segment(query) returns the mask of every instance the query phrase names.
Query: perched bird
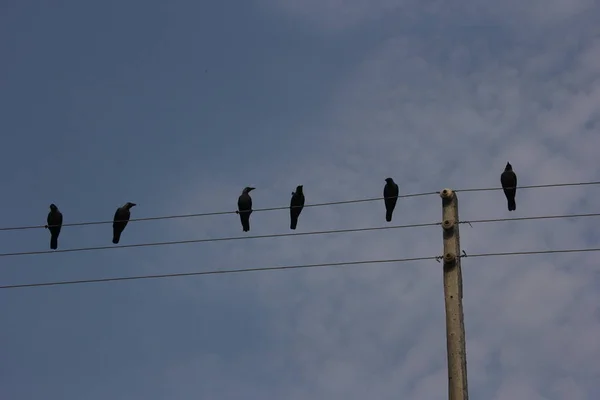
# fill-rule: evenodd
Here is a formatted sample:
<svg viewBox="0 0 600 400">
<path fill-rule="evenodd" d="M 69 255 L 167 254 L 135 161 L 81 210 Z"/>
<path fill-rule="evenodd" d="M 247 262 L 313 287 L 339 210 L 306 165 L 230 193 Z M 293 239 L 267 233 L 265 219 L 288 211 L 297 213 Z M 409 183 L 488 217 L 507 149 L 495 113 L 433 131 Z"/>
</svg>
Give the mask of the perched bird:
<svg viewBox="0 0 600 400">
<path fill-rule="evenodd" d="M 295 192 L 292 192 L 292 197 L 290 203 L 290 218 L 291 220 L 290 229 L 295 230 L 297 225 L 299 215 L 301 213 L 305 203 L 305 197 L 303 191 L 303 185 L 298 185 Z"/>
<path fill-rule="evenodd" d="M 512 211 L 516 210 L 516 201 L 515 201 L 517 182 L 517 177 L 515 173 L 512 168 L 512 166 L 508 161 L 504 171 L 501 175 L 501 184 L 508 203 L 508 210 Z"/>
<path fill-rule="evenodd" d="M 385 206 L 386 210 L 386 221 L 391 223 L 392 219 L 392 215 L 396 205 L 399 193 L 399 189 L 397 185 L 392 178 L 385 178 L 386 183 L 383 193 Z"/>
<path fill-rule="evenodd" d="M 238 199 L 238 211 L 236 211 L 240 216 L 240 218 L 244 233 L 250 231 L 250 216 L 252 212 L 252 200 L 249 194 L 249 192 L 255 189 L 254 187 L 245 187 L 242 193 Z"/>
<path fill-rule="evenodd" d="M 59 237 L 63 221 L 63 216 L 55 204 L 50 204 L 50 211 L 47 217 L 47 224 L 45 227 L 51 232 L 50 247 L 51 249 L 56 250 L 58 246 L 58 237 Z"/>
<path fill-rule="evenodd" d="M 130 218 L 130 209 L 136 205 L 135 203 L 127 202 L 123 206 L 118 208 L 115 213 L 113 220 L 113 236 L 112 243 L 117 244 L 119 243 L 121 235 L 125 228 Z"/>
</svg>

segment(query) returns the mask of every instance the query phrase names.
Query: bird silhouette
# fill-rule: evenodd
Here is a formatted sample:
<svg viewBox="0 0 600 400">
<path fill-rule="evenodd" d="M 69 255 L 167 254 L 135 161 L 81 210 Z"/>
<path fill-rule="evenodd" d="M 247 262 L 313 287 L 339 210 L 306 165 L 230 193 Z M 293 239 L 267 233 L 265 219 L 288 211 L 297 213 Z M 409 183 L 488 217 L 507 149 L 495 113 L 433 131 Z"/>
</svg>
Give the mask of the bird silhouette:
<svg viewBox="0 0 600 400">
<path fill-rule="evenodd" d="M 252 187 L 245 187 L 242 193 L 238 199 L 238 210 L 237 212 L 240 216 L 242 227 L 244 232 L 250 231 L 250 216 L 252 212 L 252 199 L 248 193 L 256 188 Z"/>
<path fill-rule="evenodd" d="M 392 222 L 392 215 L 396 205 L 399 193 L 399 189 L 397 184 L 395 183 L 393 179 L 389 177 L 385 179 L 386 183 L 384 187 L 383 193 L 385 206 L 386 210 L 386 222 Z"/>
<path fill-rule="evenodd" d="M 118 208 L 115 213 L 113 220 L 113 236 L 112 243 L 117 244 L 119 243 L 121 235 L 128 223 L 130 218 L 130 209 L 136 205 L 135 203 L 127 202 L 123 206 Z"/>
<path fill-rule="evenodd" d="M 516 210 L 516 199 L 515 201 L 517 186 L 517 177 L 515 173 L 512 168 L 512 166 L 508 161 L 504 171 L 501 175 L 501 184 L 508 203 L 508 210 L 512 211 Z"/>
<path fill-rule="evenodd" d="M 62 226 L 63 220 L 63 216 L 55 204 L 50 204 L 50 211 L 47 217 L 47 224 L 45 227 L 49 230 L 51 235 L 50 244 L 50 248 L 54 250 L 58 249 L 58 238 L 60 234 Z"/>
<path fill-rule="evenodd" d="M 290 229 L 295 230 L 297 226 L 298 218 L 303 209 L 305 202 L 305 197 L 303 191 L 303 185 L 298 185 L 295 192 L 292 192 L 292 197 L 290 203 Z"/>
</svg>

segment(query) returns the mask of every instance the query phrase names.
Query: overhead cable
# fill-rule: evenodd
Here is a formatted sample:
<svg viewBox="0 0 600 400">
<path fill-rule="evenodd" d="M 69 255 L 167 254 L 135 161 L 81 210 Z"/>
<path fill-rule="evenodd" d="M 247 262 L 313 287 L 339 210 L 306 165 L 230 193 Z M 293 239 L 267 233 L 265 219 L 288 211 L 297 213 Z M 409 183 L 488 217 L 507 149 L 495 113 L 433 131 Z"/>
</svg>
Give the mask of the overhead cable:
<svg viewBox="0 0 600 400">
<path fill-rule="evenodd" d="M 2 285 L 0 289 L 11 289 L 33 287 L 72 285 L 88 283 L 103 283 L 121 281 L 127 281 L 149 279 L 160 279 L 176 277 L 227 274 L 254 272 L 315 268 L 339 266 L 347 266 L 373 264 L 396 263 L 400 263 L 429 260 L 439 260 L 442 256 L 429 256 L 423 257 L 353 261 L 330 263 L 308 264 L 281 266 L 249 268 L 238 269 L 215 270 L 192 272 L 133 276 L 91 279 L 45 282 L 24 284 Z M 462 257 L 469 258 L 526 255 L 568 253 L 593 252 L 599 252 L 600 248 L 584 248 L 582 249 L 542 250 L 538 251 L 521 251 L 505 252 L 470 254 Z"/>
</svg>

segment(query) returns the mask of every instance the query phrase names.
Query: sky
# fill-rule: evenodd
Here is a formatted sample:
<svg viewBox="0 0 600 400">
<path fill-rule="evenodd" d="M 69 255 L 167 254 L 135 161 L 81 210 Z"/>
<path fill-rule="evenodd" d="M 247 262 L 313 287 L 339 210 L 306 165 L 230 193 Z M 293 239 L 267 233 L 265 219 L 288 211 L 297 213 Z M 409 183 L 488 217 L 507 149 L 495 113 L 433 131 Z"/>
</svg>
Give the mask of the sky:
<svg viewBox="0 0 600 400">
<path fill-rule="evenodd" d="M 451 3 L 431 0 L 262 0 L 222 2 L 114 0 L 6 1 L 0 2 L 0 151 L 2 227 L 44 224 L 50 202 L 61 208 L 65 223 L 111 220 L 117 207 L 128 201 L 137 203 L 131 218 L 233 210 L 244 186 L 253 186 L 254 208 L 286 206 L 295 187 L 303 183 L 307 204 L 382 196 L 385 177 L 394 177 L 402 194 L 497 186 L 507 160 L 511 162 L 522 186 L 600 180 L 600 71 L 600 4 L 592 0 L 515 1 L 456 0 Z M 145 399 L 434 400 L 448 397 L 442 264 L 425 261 L 0 290 L 0 398 L 14 400 Z M 462 259 L 469 392 L 472 399 L 509 400 L 600 399 L 600 266 L 595 252 Z M 436 256 L 443 254 L 441 227 L 420 228 L 0 257 L 0 285 L 287 265 Z M 460 225 L 461 247 L 467 254 L 599 247 L 596 217 Z M 516 212 L 509 213 L 502 191 L 458 192 L 461 221 L 599 212 L 600 185 L 518 190 Z M 236 214 L 129 223 L 120 244 L 290 233 L 288 210 L 252 213 L 250 234 L 244 234 Z M 399 199 L 392 223 L 385 223 L 383 201 L 308 208 L 301 213 L 297 232 L 440 222 L 442 209 L 439 195 Z M 111 245 L 111 225 L 63 227 L 58 249 Z M 0 231 L 0 253 L 49 250 L 49 233 L 43 229 Z"/>
</svg>

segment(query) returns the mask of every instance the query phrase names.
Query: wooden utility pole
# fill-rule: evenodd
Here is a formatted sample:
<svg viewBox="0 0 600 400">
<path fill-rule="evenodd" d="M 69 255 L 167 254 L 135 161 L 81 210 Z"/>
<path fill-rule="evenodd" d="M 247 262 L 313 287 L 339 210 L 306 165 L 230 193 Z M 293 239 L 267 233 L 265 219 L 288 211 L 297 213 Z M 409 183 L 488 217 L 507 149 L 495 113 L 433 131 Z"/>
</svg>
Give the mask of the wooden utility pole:
<svg viewBox="0 0 600 400">
<path fill-rule="evenodd" d="M 449 391 L 449 400 L 468 400 L 467 369 L 464 321 L 462 298 L 463 297 L 462 286 L 461 255 L 459 231 L 458 200 L 455 192 L 450 189 L 445 189 L 440 192 L 443 207 L 442 220 L 444 252 L 443 261 L 443 267 L 447 340 L 447 348 Z"/>
</svg>

